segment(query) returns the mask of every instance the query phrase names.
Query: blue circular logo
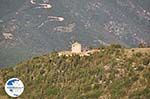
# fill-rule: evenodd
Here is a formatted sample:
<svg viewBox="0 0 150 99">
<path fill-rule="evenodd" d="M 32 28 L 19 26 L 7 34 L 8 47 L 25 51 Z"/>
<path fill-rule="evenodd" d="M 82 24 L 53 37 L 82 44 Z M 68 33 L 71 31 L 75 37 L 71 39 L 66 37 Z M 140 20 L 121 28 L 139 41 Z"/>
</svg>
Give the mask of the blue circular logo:
<svg viewBox="0 0 150 99">
<path fill-rule="evenodd" d="M 8 95 L 12 97 L 17 97 L 21 95 L 23 93 L 24 89 L 24 85 L 21 80 L 20 80 L 17 78 L 12 78 L 8 80 L 5 85 L 5 90 Z"/>
</svg>

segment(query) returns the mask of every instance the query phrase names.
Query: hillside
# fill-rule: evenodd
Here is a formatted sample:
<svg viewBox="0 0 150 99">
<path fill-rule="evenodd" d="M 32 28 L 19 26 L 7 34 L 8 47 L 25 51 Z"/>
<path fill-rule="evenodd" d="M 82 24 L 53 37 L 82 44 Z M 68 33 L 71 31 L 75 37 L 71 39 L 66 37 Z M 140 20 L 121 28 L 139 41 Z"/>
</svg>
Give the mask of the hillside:
<svg viewBox="0 0 150 99">
<path fill-rule="evenodd" d="M 19 99 L 149 99 L 150 95 L 150 53 L 150 49 L 134 49 L 116 48 L 116 46 L 111 46 L 107 47 L 100 48 L 100 51 L 94 53 L 89 56 L 81 56 L 77 55 L 69 56 L 58 56 L 58 52 L 54 52 L 40 56 L 34 57 L 27 61 L 23 62 L 12 68 L 4 68 L 0 69 L 0 97 L 2 96 L 8 98 L 4 90 L 4 84 L 7 80 L 9 78 L 13 77 L 17 77 L 23 81 L 25 85 L 25 90 Z M 128 51 L 130 51 L 130 57 L 127 56 L 129 55 Z M 146 50 L 142 52 L 140 50 Z"/>
<path fill-rule="evenodd" d="M 116 43 L 128 47 L 137 47 L 139 43 L 150 44 L 150 0 L 1 0 L 0 3 L 0 56 L 1 54 L 0 61 L 0 67 L 8 66 L 16 64 L 23 60 L 30 58 L 31 56 L 46 53 L 51 51 L 63 49 L 67 49 L 71 42 L 76 40 L 80 42 L 86 46 L 91 46 L 93 47 L 101 45 L 107 45 Z"/>
</svg>

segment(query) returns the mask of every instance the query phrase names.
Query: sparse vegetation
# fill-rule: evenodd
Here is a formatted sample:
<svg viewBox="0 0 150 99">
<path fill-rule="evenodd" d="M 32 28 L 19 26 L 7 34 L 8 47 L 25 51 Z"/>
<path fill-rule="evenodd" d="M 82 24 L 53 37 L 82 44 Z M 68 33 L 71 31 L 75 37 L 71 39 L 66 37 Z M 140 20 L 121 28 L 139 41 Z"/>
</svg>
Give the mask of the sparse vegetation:
<svg viewBox="0 0 150 99">
<path fill-rule="evenodd" d="M 9 78 L 14 77 L 18 77 L 23 81 L 25 85 L 25 90 L 21 97 L 19 98 L 24 99 L 80 99 L 125 99 L 148 99 L 150 96 L 150 68 L 149 59 L 150 53 L 145 54 L 141 53 L 134 54 L 130 57 L 127 57 L 123 47 L 118 46 L 112 46 L 108 47 L 100 48 L 101 51 L 90 55 L 90 56 L 82 56 L 77 55 L 69 56 L 58 56 L 57 52 L 52 53 L 45 55 L 32 58 L 32 59 L 22 63 L 13 68 L 6 68 L 0 69 L 0 96 L 7 96 L 4 92 L 4 84 Z"/>
</svg>

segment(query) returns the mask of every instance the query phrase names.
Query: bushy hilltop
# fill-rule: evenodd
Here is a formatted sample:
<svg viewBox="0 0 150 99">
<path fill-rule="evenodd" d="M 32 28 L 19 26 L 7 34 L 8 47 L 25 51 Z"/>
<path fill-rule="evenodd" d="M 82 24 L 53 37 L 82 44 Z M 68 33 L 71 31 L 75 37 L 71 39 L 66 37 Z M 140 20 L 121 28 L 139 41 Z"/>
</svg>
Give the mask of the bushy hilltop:
<svg viewBox="0 0 150 99">
<path fill-rule="evenodd" d="M 69 56 L 58 56 L 57 52 L 55 52 L 41 56 L 34 57 L 30 60 L 21 63 L 13 68 L 6 68 L 0 69 L 0 97 L 10 98 L 6 94 L 4 90 L 4 84 L 8 79 L 12 77 L 16 77 L 20 79 L 24 82 L 25 88 L 24 93 L 17 99 L 149 99 L 150 95 L 150 52 L 137 52 L 133 50 L 123 48 L 119 48 L 118 46 L 110 46 L 106 47 L 100 48 L 100 52 L 96 52 L 88 56 L 82 56 L 77 55 Z M 132 51 L 132 55 L 128 55 L 128 50 Z"/>
<path fill-rule="evenodd" d="M 150 44 L 150 0 L 1 0 L 0 3 L 0 56 L 0 67 L 9 65 L 13 65 L 17 63 L 27 59 L 34 55 L 37 55 L 50 52 L 56 50 L 67 49 L 73 41 L 79 41 L 86 46 L 98 46 L 99 44 L 104 45 L 118 43 L 124 46 L 129 47 L 137 47 L 139 43 L 143 43 Z M 47 6 L 44 9 L 43 5 Z"/>
</svg>

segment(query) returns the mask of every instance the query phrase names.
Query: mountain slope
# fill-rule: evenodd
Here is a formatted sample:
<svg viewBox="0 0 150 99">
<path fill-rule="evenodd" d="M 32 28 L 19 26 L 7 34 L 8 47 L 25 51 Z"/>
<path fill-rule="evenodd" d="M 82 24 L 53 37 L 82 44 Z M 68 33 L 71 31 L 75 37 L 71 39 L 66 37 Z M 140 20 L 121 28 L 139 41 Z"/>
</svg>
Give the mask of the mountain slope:
<svg viewBox="0 0 150 99">
<path fill-rule="evenodd" d="M 75 0 L 77 1 L 71 0 L 21 0 L 18 2 L 16 0 L 11 3 L 12 1 L 9 0 L 1 2 L 1 5 L 8 5 L 9 3 L 10 8 L 1 7 L 4 9 L 0 10 L 3 13 L 0 19 L 0 53 L 2 57 L 0 61 L 0 66 L 11 65 L 16 63 L 33 55 L 37 55 L 43 53 L 49 52 L 50 51 L 64 49 L 68 48 L 70 42 L 77 40 L 84 44 L 86 46 L 96 46 L 100 44 L 105 45 L 116 43 L 129 47 L 136 47 L 139 43 L 143 43 L 150 44 L 150 8 L 148 5 L 150 4 L 149 0 L 105 0 Z M 5 49 L 9 50 L 8 54 L 4 54 Z M 30 50 L 26 56 L 25 52 L 26 54 L 25 48 L 26 49 Z M 11 53 L 11 47 L 12 48 L 17 51 Z M 2 62 L 8 60 L 9 65 L 5 62 Z M 11 6 L 17 6 L 13 9 Z M 21 55 L 23 59 L 18 58 Z M 18 54 L 19 53 L 23 53 L 24 54 Z"/>
<path fill-rule="evenodd" d="M 17 65 L 17 66 L 12 68 L 0 69 L 0 96 L 8 96 L 4 92 L 4 84 L 9 78 L 13 77 L 17 77 L 22 80 L 25 86 L 25 90 L 23 94 L 22 94 L 20 98 L 25 98 L 32 99 L 36 98 L 41 99 L 70 99 L 105 99 L 103 98 L 110 99 L 148 99 L 150 96 L 150 84 L 149 86 L 150 80 L 150 52 L 137 52 L 138 50 L 127 49 L 127 50 L 132 52 L 133 56 L 132 54 L 129 58 L 128 54 L 125 49 L 121 48 L 116 48 L 113 46 L 110 47 L 100 48 L 100 52 L 97 52 L 89 56 L 85 56 L 81 57 L 77 55 L 72 56 L 68 57 L 64 56 L 58 56 L 56 52 L 37 57 L 32 58 L 32 59 Z"/>
</svg>

